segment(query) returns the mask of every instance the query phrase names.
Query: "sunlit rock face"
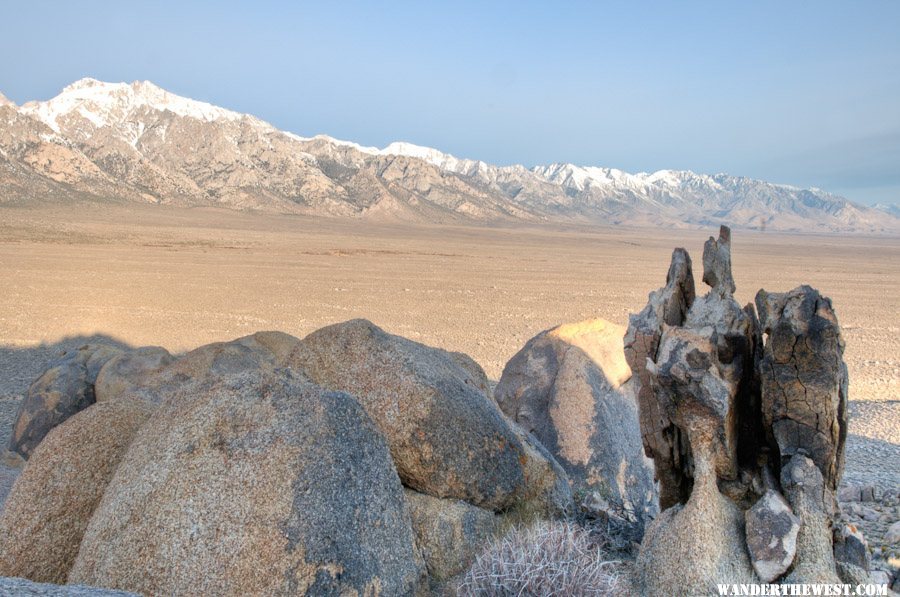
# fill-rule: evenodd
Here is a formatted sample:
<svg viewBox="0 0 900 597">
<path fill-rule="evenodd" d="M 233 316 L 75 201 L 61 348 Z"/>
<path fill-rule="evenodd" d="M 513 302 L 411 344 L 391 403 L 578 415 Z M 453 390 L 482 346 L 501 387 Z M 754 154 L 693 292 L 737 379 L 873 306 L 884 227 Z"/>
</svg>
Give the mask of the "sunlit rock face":
<svg viewBox="0 0 900 597">
<path fill-rule="evenodd" d="M 663 513 L 651 524 L 637 560 L 638 581 L 647 594 L 659 594 L 677 587 L 702 594 L 714 590 L 717 583 L 787 580 L 791 582 L 839 582 L 831 532 L 835 488 L 840 479 L 847 422 L 847 380 L 840 329 L 830 301 L 806 285 L 784 294 L 759 293 L 755 305 L 740 306 L 732 297 L 736 287 L 731 268 L 731 231 L 723 226 L 717 239 L 710 236 L 703 249 L 703 280 L 710 288 L 704 296 L 695 296 L 690 258 L 682 248 L 674 251 L 666 286 L 651 294 L 647 308 L 631 317 L 624 347 L 634 374 L 644 448 L 654 462 Z"/>
<path fill-rule="evenodd" d="M 649 462 L 642 454 L 637 408 L 629 381 L 632 375 L 621 346 L 625 328 L 600 319 L 557 326 L 534 337 L 509 361 L 495 390 L 495 399 L 505 413 L 540 441 L 566 470 L 576 494 L 584 497 L 587 504 L 616 503 L 639 519 L 649 519 L 658 513 L 656 491 Z"/>
</svg>

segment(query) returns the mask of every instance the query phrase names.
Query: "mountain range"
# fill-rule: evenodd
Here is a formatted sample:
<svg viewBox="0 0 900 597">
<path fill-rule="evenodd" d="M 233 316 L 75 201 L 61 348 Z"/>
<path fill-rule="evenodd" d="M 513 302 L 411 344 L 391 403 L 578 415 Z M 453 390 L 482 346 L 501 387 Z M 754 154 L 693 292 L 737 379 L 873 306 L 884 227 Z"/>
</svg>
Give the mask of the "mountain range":
<svg viewBox="0 0 900 597">
<path fill-rule="evenodd" d="M 16 105 L 0 94 L 0 203 L 90 200 L 129 201 L 187 206 L 219 206 L 233 209 L 445 223 L 518 221 L 694 227 L 727 223 L 738 227 L 817 232 L 900 232 L 897 207 L 866 207 L 818 189 L 805 189 L 723 174 L 709 175 L 677 170 L 632 174 L 616 169 L 560 163 L 536 167 L 492 165 L 479 160 L 461 159 L 437 150 L 397 141 L 380 150 L 326 136 L 302 137 L 279 129 L 257 118 L 172 94 L 149 82 L 109 83 L 86 78 L 67 86 L 56 98 Z"/>
</svg>

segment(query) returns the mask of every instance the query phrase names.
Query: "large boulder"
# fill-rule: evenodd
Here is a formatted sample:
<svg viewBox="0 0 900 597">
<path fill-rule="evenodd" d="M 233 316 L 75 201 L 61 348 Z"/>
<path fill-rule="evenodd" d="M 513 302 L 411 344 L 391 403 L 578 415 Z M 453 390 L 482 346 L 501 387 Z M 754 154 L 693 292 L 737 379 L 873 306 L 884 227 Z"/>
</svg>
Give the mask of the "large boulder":
<svg viewBox="0 0 900 597">
<path fill-rule="evenodd" d="M 835 560 L 839 567 L 842 563 L 851 565 L 860 569 L 867 573 L 871 565 L 871 559 L 869 545 L 862 533 L 856 526 L 848 524 L 840 524 L 833 529 L 834 551 Z M 899 528 L 900 523 L 895 523 Z"/>
<path fill-rule="evenodd" d="M 53 429 L 37 447 L 10 493 L 0 518 L 0 576 L 17 576 L 40 582 L 64 583 L 75 559 L 86 528 L 121 458 L 138 428 L 147 420 L 150 410 L 139 402 L 121 401 L 92 405 Z"/>
<path fill-rule="evenodd" d="M 144 401 L 149 404 L 158 404 L 185 384 L 200 380 L 211 380 L 229 374 L 243 371 L 249 366 L 271 371 L 280 366 L 299 340 L 285 333 L 268 331 L 257 333 L 226 342 L 218 342 L 204 345 L 176 358 L 163 349 L 156 347 L 144 347 L 121 355 L 109 361 L 99 373 L 96 385 L 98 402 L 122 398 Z"/>
<path fill-rule="evenodd" d="M 621 347 L 625 329 L 599 318 L 550 329 L 532 338 L 507 364 L 495 391 L 495 399 L 504 413 L 537 438 L 565 469 L 577 492 L 596 492 L 603 498 L 615 501 L 642 518 L 652 518 L 658 511 L 652 465 L 643 455 L 637 408 L 634 398 L 622 385 L 632 376 Z"/>
<path fill-rule="evenodd" d="M 405 493 L 418 546 L 422 552 L 429 574 L 433 581 L 443 582 L 466 571 L 485 546 L 500 528 L 501 518 L 495 514 L 462 501 L 436 498 L 406 488 Z"/>
<path fill-rule="evenodd" d="M 18 412 L 8 448 L 27 459 L 49 431 L 76 413 L 95 403 L 94 383 L 101 368 L 107 361 L 121 352 L 118 348 L 101 344 L 89 344 L 63 354 L 61 358 L 52 364 L 29 388 Z"/>
<path fill-rule="evenodd" d="M 205 362 L 218 372 L 183 383 L 167 394 L 131 443 L 91 520 L 68 581 L 151 594 L 414 594 L 424 575 L 424 565 L 417 552 L 403 490 L 382 435 L 353 397 L 317 387 L 287 370 L 260 365 L 259 355 L 230 348 L 196 355 L 197 363 Z"/>
<path fill-rule="evenodd" d="M 480 507 L 498 511 L 522 505 L 555 499 L 547 496 L 559 496 L 559 484 L 565 484 L 554 464 L 526 441 L 521 434 L 484 392 L 484 374 L 471 361 L 467 367 L 460 364 L 460 356 L 389 334 L 366 320 L 353 320 L 318 330 L 303 339 L 286 361 L 289 366 L 304 373 L 320 386 L 353 394 L 385 436 L 401 479 L 406 486 L 436 497 L 462 499 Z"/>
</svg>

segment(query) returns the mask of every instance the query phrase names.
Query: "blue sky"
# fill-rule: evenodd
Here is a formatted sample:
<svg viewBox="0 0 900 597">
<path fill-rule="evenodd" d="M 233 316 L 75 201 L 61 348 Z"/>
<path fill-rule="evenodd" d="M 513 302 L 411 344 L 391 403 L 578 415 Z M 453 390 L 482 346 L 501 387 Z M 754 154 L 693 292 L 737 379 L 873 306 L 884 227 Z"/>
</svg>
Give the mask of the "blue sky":
<svg viewBox="0 0 900 597">
<path fill-rule="evenodd" d="M 112 81 L 150 80 L 176 93 L 256 115 L 284 129 L 304 135 L 322 133 L 379 147 L 401 139 L 497 164 L 567 162 L 642 171 L 670 168 L 729 173 L 830 190 L 862 202 L 900 202 L 900 1 L 811 2 L 380 2 L 40 2 L 5 2 L 0 21 L 0 91 L 16 102 L 53 97 L 66 84 L 86 76 Z"/>
</svg>

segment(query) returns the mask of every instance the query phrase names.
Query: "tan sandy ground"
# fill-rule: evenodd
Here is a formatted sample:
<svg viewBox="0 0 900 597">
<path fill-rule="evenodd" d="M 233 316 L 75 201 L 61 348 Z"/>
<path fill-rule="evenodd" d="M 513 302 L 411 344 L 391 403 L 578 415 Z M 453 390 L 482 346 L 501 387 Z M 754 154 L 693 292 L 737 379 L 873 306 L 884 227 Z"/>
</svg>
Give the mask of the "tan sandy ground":
<svg viewBox="0 0 900 597">
<path fill-rule="evenodd" d="M 92 205 L 73 207 L 0 208 L 0 440 L 5 443 L 13 411 L 24 390 L 55 352 L 94 336 L 131 345 L 161 344 L 174 352 L 271 328 L 300 336 L 331 323 L 363 316 L 390 331 L 426 343 L 470 354 L 497 380 L 506 361 L 533 335 L 556 324 L 600 316 L 620 324 L 645 304 L 648 291 L 662 286 L 673 246 L 684 246 L 692 253 L 698 285 L 703 240 L 717 231 L 436 227 L 244 214 L 224 211 Z M 900 238 L 796 236 L 735 231 L 733 245 L 737 299 L 751 302 L 758 288 L 780 292 L 808 282 L 832 298 L 845 333 L 851 381 L 852 421 L 846 480 L 895 486 L 900 478 Z"/>
</svg>

